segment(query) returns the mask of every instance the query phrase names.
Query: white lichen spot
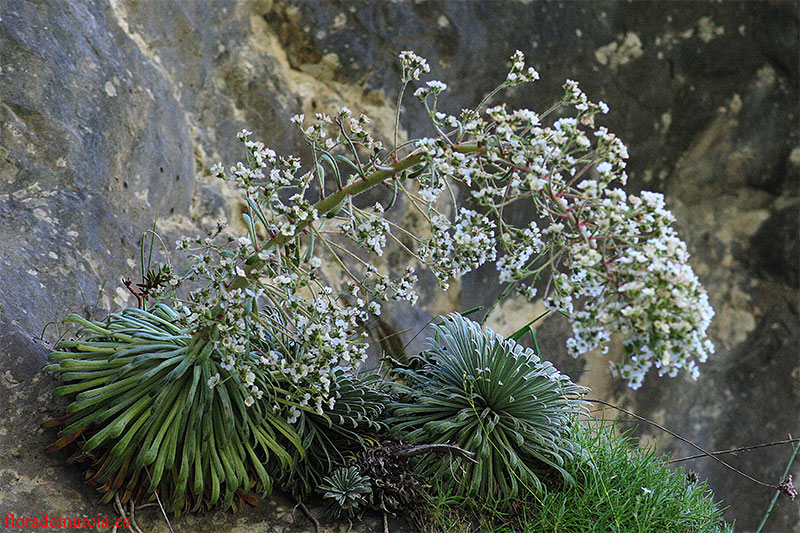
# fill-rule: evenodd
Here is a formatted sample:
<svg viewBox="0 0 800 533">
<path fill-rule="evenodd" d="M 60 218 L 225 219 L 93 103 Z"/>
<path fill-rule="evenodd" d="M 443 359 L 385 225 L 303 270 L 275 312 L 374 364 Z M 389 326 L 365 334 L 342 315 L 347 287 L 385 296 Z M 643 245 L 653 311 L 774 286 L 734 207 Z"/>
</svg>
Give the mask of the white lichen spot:
<svg viewBox="0 0 800 533">
<path fill-rule="evenodd" d="M 126 307 L 128 299 L 130 295 L 125 289 L 121 287 L 117 287 L 115 290 L 116 296 L 114 299 L 114 304 L 119 307 Z"/>
<path fill-rule="evenodd" d="M 795 168 L 800 169 L 800 146 L 793 148 L 790 154 L 789 159 L 790 162 Z"/>
<path fill-rule="evenodd" d="M 52 251 L 51 250 L 48 254 L 48 257 L 52 258 L 50 259 L 58 260 L 59 258 L 58 254 Z"/>
<path fill-rule="evenodd" d="M 698 24 L 698 36 L 702 41 L 707 43 L 716 38 L 724 34 L 725 31 L 723 26 L 719 25 L 720 26 L 715 25 L 711 17 L 705 16 L 699 19 Z"/>
<path fill-rule="evenodd" d="M 347 17 L 345 13 L 342 12 L 337 14 L 334 18 L 332 28 L 333 31 L 337 31 L 343 29 L 346 25 L 347 21 Z"/>
<path fill-rule="evenodd" d="M 105 83 L 104 88 L 105 91 L 108 97 L 115 97 L 117 96 L 117 92 L 116 88 L 112 82 L 110 81 L 109 81 Z"/>
<path fill-rule="evenodd" d="M 73 230 L 68 230 L 66 233 L 67 236 L 71 238 L 75 238 L 79 235 L 77 231 Z"/>
<path fill-rule="evenodd" d="M 30 275 L 34 276 L 38 276 L 38 272 L 32 269 L 28 269 L 26 272 Z"/>
<path fill-rule="evenodd" d="M 745 25 L 741 25 L 738 27 L 738 31 L 741 36 L 745 36 L 746 32 L 746 27 Z"/>
<path fill-rule="evenodd" d="M 441 28 L 446 28 L 450 26 L 450 22 L 448 18 L 444 15 L 440 15 L 437 20 L 437 25 Z"/>
<path fill-rule="evenodd" d="M 663 132 L 667 132 L 671 126 L 672 118 L 671 114 L 668 112 L 666 112 L 661 115 L 661 124 L 662 130 Z"/>
<path fill-rule="evenodd" d="M 538 316 L 547 310 L 541 300 L 532 303 L 524 297 L 517 295 L 507 297 L 507 298 L 498 304 L 495 312 L 491 314 L 486 324 L 486 326 L 498 331 L 515 331 L 520 329 L 530 322 L 529 316 Z"/>
<path fill-rule="evenodd" d="M 129 268 L 135 268 L 136 266 L 136 260 L 135 262 L 131 257 L 127 258 L 126 262 Z"/>
<path fill-rule="evenodd" d="M 576 28 L 575 31 L 576 36 L 579 38 L 581 38 L 583 34 L 582 30 L 578 28 Z"/>
<path fill-rule="evenodd" d="M 756 329 L 756 319 L 754 315 L 747 310 L 734 308 L 722 307 L 715 320 L 719 338 L 725 346 L 731 348 L 743 342 L 747 339 L 749 333 Z"/>
<path fill-rule="evenodd" d="M 57 224 L 55 220 L 49 216 L 49 215 L 45 210 L 40 208 L 35 208 L 33 212 L 34 217 L 43 222 L 47 224 L 52 226 L 56 226 Z"/>
<path fill-rule="evenodd" d="M 758 88 L 770 87 L 774 85 L 776 81 L 776 73 L 774 69 L 769 65 L 765 65 L 756 72 L 756 84 Z"/>
<path fill-rule="evenodd" d="M 730 101 L 729 106 L 730 113 L 737 114 L 741 111 L 743 104 L 742 100 L 739 94 L 734 94 Z"/>
<path fill-rule="evenodd" d="M 613 69 L 626 64 L 634 59 L 643 56 L 642 43 L 638 35 L 632 32 L 629 32 L 623 36 L 619 36 L 618 40 L 599 48 L 595 52 L 595 57 L 599 63 Z"/>
</svg>

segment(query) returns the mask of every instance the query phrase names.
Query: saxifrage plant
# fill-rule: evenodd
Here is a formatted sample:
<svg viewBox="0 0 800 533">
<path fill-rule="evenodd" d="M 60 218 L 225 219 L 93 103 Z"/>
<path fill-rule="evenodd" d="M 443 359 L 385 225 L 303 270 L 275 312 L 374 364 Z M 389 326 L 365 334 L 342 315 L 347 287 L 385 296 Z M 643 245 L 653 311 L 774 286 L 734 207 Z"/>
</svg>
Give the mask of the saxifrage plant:
<svg viewBox="0 0 800 533">
<path fill-rule="evenodd" d="M 326 501 L 329 515 L 335 518 L 346 516 L 352 517 L 364 509 L 367 502 L 366 495 L 370 494 L 372 490 L 368 477 L 360 475 L 358 468 L 354 466 L 342 467 L 323 479 L 317 489 Z"/>
<path fill-rule="evenodd" d="M 54 363 L 47 368 L 66 384 L 54 389 L 55 396 L 76 395 L 67 408 L 68 416 L 55 422 L 63 424 L 60 439 L 49 448 L 54 451 L 80 438 L 78 456 L 89 457 L 92 473 L 87 481 L 104 493 L 101 501 L 108 502 L 118 493 L 123 503 L 132 498 L 141 499 L 156 491 L 169 511 L 232 506 L 236 492 L 242 497 L 252 489 L 259 495 L 269 494 L 273 484 L 265 466 L 274 460 L 286 468 L 291 464 L 292 456 L 302 457 L 303 449 L 299 437 L 287 421 L 266 402 L 250 406 L 248 386 L 257 382 L 255 373 L 244 380 L 221 364 L 214 337 L 199 340 L 187 331 L 182 315 L 159 303 L 148 311 L 132 308 L 112 314 L 105 321 L 90 321 L 73 314 L 67 319 L 81 327 L 79 340 L 61 342 L 50 358 Z M 273 395 L 272 401 L 285 403 L 260 375 L 261 387 Z"/>
<path fill-rule="evenodd" d="M 421 355 L 422 365 L 418 370 L 400 369 L 396 371 L 405 384 L 398 386 L 404 400 L 392 405 L 393 417 L 389 425 L 407 441 L 423 443 L 450 443 L 475 454 L 476 463 L 456 463 L 435 457 L 426 457 L 420 461 L 419 468 L 425 477 L 437 479 L 450 494 L 467 494 L 496 501 L 543 489 L 545 476 L 561 478 L 567 482 L 574 481 L 566 466 L 584 453 L 571 437 L 572 420 L 585 407 L 580 397 L 588 390 L 575 384 L 528 348 L 494 334 L 490 329 L 482 330 L 480 325 L 457 314 L 451 314 L 436 328 L 429 349 Z"/>
<path fill-rule="evenodd" d="M 299 435 L 303 453 L 294 452 L 294 467 L 283 471 L 283 484 L 292 491 L 302 496 L 309 494 L 316 488 L 324 476 L 342 466 L 358 452 L 367 448 L 378 433 L 385 430 L 383 413 L 390 397 L 383 390 L 383 380 L 376 374 L 371 373 L 361 376 L 353 376 L 341 369 L 334 369 L 332 376 L 331 393 L 336 402 L 332 406 L 324 405 L 322 414 L 315 411 L 294 409 L 290 421 Z"/>
<path fill-rule="evenodd" d="M 335 368 L 350 371 L 366 358 L 365 326 L 387 300 L 416 301 L 414 265 L 396 270 L 375 265 L 388 242 L 431 271 L 442 285 L 489 262 L 495 262 L 505 294 L 515 290 L 529 298 L 536 297 L 535 282 L 544 276 L 550 280 L 543 298 L 547 306 L 570 317 L 575 335 L 567 344 L 574 356 L 606 344 L 614 331 L 627 336 L 628 358 L 611 367 L 636 388 L 651 367 L 672 375 L 685 368 L 696 378 L 698 365 L 713 349 L 705 334 L 713 311 L 689 264 L 685 246 L 676 236 L 661 194 L 628 195 L 614 184 L 625 183 L 626 146 L 605 128 L 595 126 L 596 115 L 607 112 L 605 103 L 593 103 L 568 79 L 562 99 L 543 113 L 497 105 L 484 109 L 496 90 L 477 106 L 452 117 L 436 107 L 447 85 L 433 80 L 413 91 L 432 119 L 434 136 L 386 147 L 368 131 L 369 119 L 343 108 L 332 115 L 319 113 L 309 125 L 303 116 L 294 117 L 310 147 L 312 159 L 306 163 L 293 156 L 280 156 L 242 131 L 247 160 L 227 169 L 215 164 L 213 174 L 235 182 L 244 191 L 246 235 L 233 235 L 222 221 L 205 238 L 182 238 L 177 246 L 189 255 L 186 268 L 159 269 L 146 295 L 136 294 L 143 306 L 153 297 L 169 319 L 133 322 L 131 309 L 88 327 L 88 336 L 54 354 L 62 377 L 81 365 L 69 361 L 88 360 L 83 370 L 104 372 L 59 393 L 80 395 L 71 409 L 80 414 L 62 439 L 84 430 L 101 469 L 96 475 L 109 495 L 126 480 L 132 492 L 163 491 L 173 509 L 182 508 L 192 495 L 196 507 L 206 492 L 226 505 L 256 479 L 258 489 L 266 493 L 270 479 L 260 470 L 273 459 L 286 461 L 297 441 L 299 412 L 324 416 L 336 408 Z M 128 401 L 138 392 L 117 384 L 114 370 L 141 356 L 125 373 L 146 367 L 150 393 L 120 405 L 104 401 L 114 390 Z M 429 69 L 426 61 L 410 51 L 401 53 L 403 91 Z M 536 80 L 538 75 L 517 52 L 501 89 Z M 423 222 L 423 228 L 407 228 L 384 213 L 401 202 Z M 507 206 L 520 201 L 539 217 L 521 227 L 512 222 Z M 375 187 L 388 188 L 392 195 L 368 208 L 358 196 Z M 228 415 L 221 429 L 206 420 L 202 401 Z M 543 441 L 538 460 L 558 471 L 560 461 Z M 322 269 L 323 259 L 346 275 L 336 282 Z M 151 429 L 154 421 L 167 415 L 178 422 L 165 429 Z M 458 205 L 457 188 L 468 191 L 473 207 Z M 166 342 L 164 333 L 151 333 L 155 326 L 181 338 Z M 133 453 L 139 438 L 148 444 L 146 452 Z M 106 326 L 121 321 L 124 333 L 111 332 Z M 150 472 L 150 465 L 163 465 L 159 477 Z M 525 465 L 511 464 L 533 480 Z M 202 419 L 199 425 L 190 424 L 189 413 Z M 503 424 L 490 418 L 492 433 Z M 173 398 L 187 410 L 171 409 Z M 168 348 L 139 346 L 164 342 Z M 504 462 L 485 466 L 495 472 Z M 185 355 L 166 356 L 172 350 Z"/>
<path fill-rule="evenodd" d="M 330 398 L 330 370 L 337 366 L 355 366 L 367 357 L 362 325 L 381 311 L 381 303 L 390 299 L 417 303 L 415 265 L 396 269 L 378 268 L 376 259 L 390 243 L 432 272 L 442 286 L 488 262 L 496 265 L 505 295 L 516 290 L 530 299 L 537 297 L 536 280 L 550 278 L 543 299 L 549 309 L 563 313 L 572 321 L 574 336 L 566 344 L 575 357 L 597 347 L 606 347 L 613 332 L 624 334 L 629 356 L 611 368 L 638 388 L 650 367 L 674 376 L 683 368 L 696 378 L 698 366 L 714 348 L 705 336 L 713 311 L 689 264 L 685 244 L 677 238 L 661 194 L 628 195 L 616 185 L 626 183 L 627 147 L 595 119 L 609 109 L 603 102 L 592 103 L 573 80 L 565 82 L 563 98 L 542 114 L 501 104 L 483 108 L 498 90 L 539 79 L 517 51 L 506 79 L 481 104 L 454 117 L 438 110 L 447 84 L 432 80 L 413 91 L 430 116 L 435 135 L 386 148 L 369 130 L 369 119 L 344 107 L 333 114 L 317 113 L 310 123 L 303 115 L 293 117 L 309 145 L 312 158 L 305 163 L 295 156 L 281 156 L 242 130 L 247 159 L 226 169 L 219 163 L 211 171 L 243 190 L 247 235 L 226 233 L 224 221 L 205 238 L 182 238 L 177 246 L 192 257 L 186 276 L 169 279 L 160 297 L 176 298 L 175 286 L 188 279 L 200 285 L 181 299 L 197 335 L 219 325 L 224 365 L 244 375 L 251 370 L 248 358 L 239 358 L 259 329 L 245 326 L 241 311 L 257 301 L 281 314 L 286 334 L 303 350 L 297 359 L 268 358 L 264 364 L 311 388 L 310 407 L 319 410 Z M 426 61 L 410 51 L 400 54 L 403 89 L 430 70 Z M 423 227 L 407 227 L 386 212 L 402 202 Z M 392 195 L 369 207 L 357 198 L 372 188 L 387 188 Z M 523 225 L 513 222 L 509 207 L 516 202 L 536 217 Z M 331 278 L 322 270 L 323 259 L 344 275 Z M 456 190 L 467 191 L 470 205 L 459 205 Z"/>
</svg>

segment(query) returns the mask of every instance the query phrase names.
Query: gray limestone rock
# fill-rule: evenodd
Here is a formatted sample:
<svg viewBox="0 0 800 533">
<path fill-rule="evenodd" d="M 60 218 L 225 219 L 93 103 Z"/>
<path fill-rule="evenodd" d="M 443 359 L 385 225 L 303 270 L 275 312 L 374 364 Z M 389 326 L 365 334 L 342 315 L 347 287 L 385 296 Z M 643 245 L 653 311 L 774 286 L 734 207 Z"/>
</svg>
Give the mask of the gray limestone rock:
<svg viewBox="0 0 800 533">
<path fill-rule="evenodd" d="M 56 435 L 38 425 L 62 406 L 50 399 L 51 378 L 42 372 L 48 349 L 33 338 L 52 342 L 66 333 L 59 320 L 70 311 L 94 317 L 134 302 L 118 280 L 136 276 L 139 240 L 156 219 L 169 249 L 176 236 L 200 234 L 221 216 L 232 217 L 239 211 L 232 192 L 210 178 L 207 168 L 218 161 L 233 163 L 242 154 L 234 133 L 244 127 L 282 154 L 306 150 L 287 118 L 343 105 L 368 113 L 384 136 L 391 132 L 399 75 L 396 53 L 411 48 L 431 61 L 434 76 L 451 86 L 442 105 L 450 112 L 475 104 L 506 75 L 507 59 L 516 48 L 524 51 L 543 79 L 504 95 L 513 105 L 542 109 L 558 98 L 564 78 L 577 79 L 592 99 L 606 101 L 612 109 L 604 122 L 630 146 L 630 187 L 665 192 L 718 314 L 712 330 L 717 350 L 698 381 L 652 378 L 636 393 L 610 378 L 603 358 L 569 361 L 560 342 L 568 326 L 550 317 L 536 328 L 545 355 L 608 399 L 614 399 L 713 450 L 800 435 L 800 358 L 798 352 L 798 167 L 798 2 L 592 2 L 462 1 L 400 2 L 283 0 L 242 2 L 203 0 L 184 2 L 119 0 L 79 2 L 0 0 L 0 344 L 0 406 L 6 414 L 0 424 L 0 510 L 30 517 L 42 510 L 54 515 L 113 516 L 112 507 L 99 506 L 94 491 L 82 485 L 80 471 L 41 451 Z M 463 279 L 461 295 L 430 290 L 415 313 L 383 317 L 389 329 L 419 328 L 438 313 L 490 304 L 499 292 L 491 267 Z M 742 530 L 754 529 L 772 495 L 706 460 L 691 465 L 729 507 L 725 514 Z M 277 500 L 239 515 L 221 514 L 172 521 L 177 531 L 299 531 L 310 526 L 292 525 L 292 501 Z M 735 464 L 757 478 L 775 482 L 790 453 L 785 446 L 734 457 Z M 489 322 L 496 331 L 507 334 L 540 313 L 540 307 L 509 299 Z M 800 532 L 798 504 L 781 500 L 766 530 Z M 410 135 L 429 135 L 423 114 L 411 97 L 404 102 L 403 129 Z M 686 446 L 640 426 L 640 435 L 658 440 L 660 450 L 690 454 Z M 167 530 L 154 509 L 136 515 L 147 530 Z M 361 530 L 382 530 L 375 516 Z"/>
</svg>

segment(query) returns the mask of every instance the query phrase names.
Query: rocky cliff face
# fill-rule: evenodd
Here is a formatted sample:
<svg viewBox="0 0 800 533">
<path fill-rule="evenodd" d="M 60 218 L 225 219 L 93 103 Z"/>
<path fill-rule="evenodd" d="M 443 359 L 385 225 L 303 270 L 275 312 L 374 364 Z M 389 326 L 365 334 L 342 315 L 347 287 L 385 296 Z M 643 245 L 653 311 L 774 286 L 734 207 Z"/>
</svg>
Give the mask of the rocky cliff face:
<svg viewBox="0 0 800 533">
<path fill-rule="evenodd" d="M 506 96 L 512 104 L 537 109 L 551 104 L 565 78 L 577 79 L 591 98 L 609 103 L 608 126 L 629 144 L 631 186 L 665 192 L 718 314 L 711 330 L 718 350 L 698 381 L 653 378 L 634 394 L 609 377 L 604 360 L 573 361 L 563 349 L 564 324 L 550 318 L 538 327 L 544 355 L 603 394 L 711 449 L 723 449 L 800 435 L 799 279 L 798 2 L 628 3 L 461 2 L 213 1 L 174 2 L 121 0 L 78 2 L 8 0 L 0 3 L 0 351 L 0 405 L 7 414 L 0 423 L 0 510 L 21 516 L 114 514 L 96 505 L 92 490 L 81 486 L 78 471 L 39 451 L 54 437 L 37 424 L 58 410 L 49 398 L 50 379 L 41 373 L 48 352 L 36 339 L 52 342 L 65 332 L 59 320 L 73 310 L 94 317 L 133 302 L 118 279 L 135 276 L 138 242 L 155 218 L 168 243 L 179 233 L 197 234 L 220 216 L 237 216 L 231 193 L 207 176 L 210 164 L 240 158 L 235 132 L 245 127 L 281 153 L 304 149 L 287 117 L 344 105 L 371 115 L 380 131 L 390 132 L 399 78 L 396 53 L 411 48 L 432 61 L 434 77 L 450 84 L 445 104 L 452 111 L 475 104 L 506 74 L 506 58 L 516 49 L 524 50 L 543 78 Z M 729 506 L 727 515 L 742 531 L 755 528 L 772 494 L 704 459 L 691 464 Z M 498 290 L 488 269 L 462 281 L 462 293 L 430 294 L 418 314 L 386 317 L 398 329 L 424 323 L 425 315 L 490 303 Z M 780 446 L 729 458 L 733 464 L 760 479 L 776 483 L 791 452 Z M 212 517 L 217 530 L 287 528 L 266 506 L 243 517 Z M 510 299 L 489 322 L 506 334 L 534 316 L 534 306 Z M 800 531 L 798 505 L 781 500 L 767 530 Z M 409 98 L 402 126 L 410 135 L 427 133 L 425 120 Z M 640 433 L 657 441 L 661 450 L 687 456 L 693 450 L 645 427 Z M 190 519 L 177 527 L 194 531 L 198 524 Z"/>
</svg>

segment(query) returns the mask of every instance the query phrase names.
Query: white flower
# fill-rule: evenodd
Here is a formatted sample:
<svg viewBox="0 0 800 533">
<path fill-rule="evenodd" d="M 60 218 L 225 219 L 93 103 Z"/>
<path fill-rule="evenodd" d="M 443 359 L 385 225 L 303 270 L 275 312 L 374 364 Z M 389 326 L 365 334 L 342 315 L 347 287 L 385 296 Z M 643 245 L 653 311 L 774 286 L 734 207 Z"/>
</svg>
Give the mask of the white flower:
<svg viewBox="0 0 800 533">
<path fill-rule="evenodd" d="M 575 82 L 567 81 L 557 120 L 544 124 L 535 112 L 500 103 L 483 112 L 465 109 L 455 117 L 436 109 L 435 97 L 448 86 L 434 79 L 416 90 L 431 116 L 439 135 L 401 146 L 396 159 L 361 158 L 359 172 L 343 163 L 337 181 L 328 160 L 321 160 L 326 175 L 292 156 L 278 156 L 244 131 L 240 133 L 248 159 L 231 167 L 229 175 L 259 208 L 259 241 L 273 239 L 286 244 L 255 249 L 249 237 L 233 235 L 220 226 L 206 238 L 182 239 L 178 246 L 194 255 L 187 278 L 200 287 L 189 294 L 189 309 L 181 313 L 181 326 L 196 332 L 211 325 L 219 332 L 218 348 L 222 367 L 240 376 L 252 403 L 264 395 L 256 384 L 257 371 L 281 372 L 292 386 L 309 391 L 302 399 L 303 409 L 333 405 L 330 370 L 338 365 L 348 368 L 365 359 L 367 346 L 362 324 L 382 312 L 381 303 L 387 300 L 417 302 L 417 277 L 411 269 L 399 275 L 379 272 L 373 263 L 391 241 L 427 266 L 444 289 L 453 278 L 496 260 L 499 279 L 530 299 L 542 287 L 546 307 L 569 315 L 574 333 L 566 343 L 572 356 L 597 348 L 607 350 L 612 334 L 624 334 L 627 357 L 611 368 L 634 388 L 639 387 L 650 368 L 671 376 L 684 369 L 693 378 L 714 348 L 706 335 L 713 313 L 706 294 L 688 263 L 688 251 L 671 226 L 675 218 L 666 209 L 663 196 L 655 193 L 626 194 L 615 182 L 625 185 L 627 148 L 613 133 L 593 125 L 594 115 L 609 110 L 605 102 L 591 103 Z M 344 108 L 333 119 L 319 112 L 309 125 L 300 114 L 291 121 L 303 128 L 315 154 L 381 153 L 380 143 L 370 134 L 368 118 Z M 404 229 L 396 215 L 383 212 L 386 201 L 365 209 L 363 199 L 343 204 L 334 221 L 320 220 L 315 207 L 331 191 L 357 187 L 376 170 L 383 171 L 384 182 L 416 213 L 419 224 Z M 326 285 L 314 249 L 338 254 L 348 280 Z M 512 57 L 505 87 L 539 79 L 519 50 Z M 400 55 L 404 85 L 431 70 L 426 60 L 407 50 Z M 272 314 L 257 323 L 243 310 L 256 298 L 270 301 Z M 414 153 L 414 166 L 393 174 L 387 168 Z M 462 208 L 454 191 L 466 185 L 472 209 Z M 516 224 L 510 213 L 528 211 L 536 223 Z M 274 350 L 247 358 L 251 346 L 276 346 Z M 298 355 L 283 339 L 283 335 L 304 347 Z M 288 410 L 287 419 L 294 424 L 302 413 L 296 408 Z M 229 283 L 237 275 L 248 280 L 246 288 Z M 211 388 L 220 382 L 219 373 L 207 382 Z M 221 163 L 211 171 L 224 177 Z M 583 172 L 593 160 L 595 172 Z M 517 202 L 518 210 L 504 208 Z"/>
<path fill-rule="evenodd" d="M 411 51 L 402 51 L 399 56 L 403 72 L 402 80 L 405 82 L 412 80 L 419 80 L 420 74 L 430 72 L 430 68 L 426 60 L 417 55 Z"/>
<path fill-rule="evenodd" d="M 292 224 L 288 222 L 284 222 L 283 224 L 282 222 L 280 229 L 280 233 L 285 236 L 291 236 L 293 235 L 295 230 L 295 226 Z"/>
<path fill-rule="evenodd" d="M 431 92 L 429 88 L 424 87 L 420 87 L 414 91 L 413 95 L 419 99 L 423 99 Z"/>
<path fill-rule="evenodd" d="M 426 85 L 430 88 L 434 95 L 435 95 L 447 89 L 447 85 L 441 81 L 434 80 L 426 82 Z"/>
</svg>

